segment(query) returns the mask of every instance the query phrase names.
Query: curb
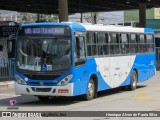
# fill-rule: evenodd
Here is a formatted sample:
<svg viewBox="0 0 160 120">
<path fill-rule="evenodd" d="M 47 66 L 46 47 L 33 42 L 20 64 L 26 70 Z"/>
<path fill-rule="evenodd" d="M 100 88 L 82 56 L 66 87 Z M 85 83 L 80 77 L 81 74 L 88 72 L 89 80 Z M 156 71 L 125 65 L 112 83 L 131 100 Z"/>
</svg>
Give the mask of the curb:
<svg viewBox="0 0 160 120">
<path fill-rule="evenodd" d="M 14 85 L 14 81 L 7 81 L 5 82 L 0 82 L 0 87 L 6 87 L 13 86 Z"/>
</svg>

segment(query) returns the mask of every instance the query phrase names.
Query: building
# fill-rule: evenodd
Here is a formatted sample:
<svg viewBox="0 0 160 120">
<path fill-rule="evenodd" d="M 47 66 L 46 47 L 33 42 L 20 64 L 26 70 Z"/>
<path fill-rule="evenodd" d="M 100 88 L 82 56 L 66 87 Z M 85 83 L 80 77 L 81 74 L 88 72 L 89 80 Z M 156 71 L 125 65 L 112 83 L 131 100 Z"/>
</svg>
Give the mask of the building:
<svg viewBox="0 0 160 120">
<path fill-rule="evenodd" d="M 127 22 L 134 21 L 135 22 L 139 22 L 139 10 L 128 10 L 124 11 L 124 21 Z M 160 19 L 160 8 L 152 8 L 150 9 L 146 9 L 146 19 Z"/>
<path fill-rule="evenodd" d="M 14 53 L 15 39 L 13 38 L 15 34 L 18 29 L 18 25 L 19 26 L 16 22 L 8 21 L 0 21 L 0 66 L 3 66 L 2 64 L 4 63 L 2 62 L 7 62 L 10 58 L 14 58 Z"/>
</svg>

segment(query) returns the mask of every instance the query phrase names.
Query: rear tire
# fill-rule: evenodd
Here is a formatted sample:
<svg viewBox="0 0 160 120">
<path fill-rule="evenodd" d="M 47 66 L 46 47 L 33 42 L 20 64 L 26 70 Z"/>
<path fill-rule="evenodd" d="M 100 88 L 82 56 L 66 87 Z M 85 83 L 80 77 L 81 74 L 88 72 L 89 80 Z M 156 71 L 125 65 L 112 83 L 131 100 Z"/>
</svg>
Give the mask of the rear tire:
<svg viewBox="0 0 160 120">
<path fill-rule="evenodd" d="M 37 96 L 40 101 L 48 101 L 49 99 L 49 97 L 43 96 Z"/>
<path fill-rule="evenodd" d="M 137 88 L 137 79 L 138 77 L 136 72 L 135 69 L 132 73 L 131 80 L 131 82 L 129 86 L 129 90 L 133 91 L 134 90 Z"/>
<path fill-rule="evenodd" d="M 91 78 L 88 84 L 88 87 L 87 92 L 84 96 L 85 100 L 88 100 L 86 101 L 94 99 L 96 97 L 96 93 L 95 84 L 94 80 Z"/>
</svg>

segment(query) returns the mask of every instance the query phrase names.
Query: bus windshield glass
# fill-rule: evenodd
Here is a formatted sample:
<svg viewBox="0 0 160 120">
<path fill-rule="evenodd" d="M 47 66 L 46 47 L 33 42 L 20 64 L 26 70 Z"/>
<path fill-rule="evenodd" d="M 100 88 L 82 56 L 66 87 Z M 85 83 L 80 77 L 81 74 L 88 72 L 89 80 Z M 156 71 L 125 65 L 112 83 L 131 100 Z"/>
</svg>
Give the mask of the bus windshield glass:
<svg viewBox="0 0 160 120">
<path fill-rule="evenodd" d="M 71 65 L 71 41 L 70 37 L 49 37 L 43 36 L 45 37 L 31 36 L 22 36 L 18 38 L 17 45 L 17 54 L 16 56 L 17 62 L 16 64 L 18 69 L 22 70 L 37 71 L 61 71 L 69 69 Z"/>
</svg>

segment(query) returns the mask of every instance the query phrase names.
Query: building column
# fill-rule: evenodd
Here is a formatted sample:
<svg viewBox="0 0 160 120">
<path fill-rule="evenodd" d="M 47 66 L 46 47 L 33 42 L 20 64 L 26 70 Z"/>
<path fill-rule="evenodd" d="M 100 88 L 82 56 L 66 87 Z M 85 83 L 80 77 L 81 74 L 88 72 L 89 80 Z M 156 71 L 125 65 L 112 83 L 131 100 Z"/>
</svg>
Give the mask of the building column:
<svg viewBox="0 0 160 120">
<path fill-rule="evenodd" d="M 95 11 L 94 16 L 94 24 L 97 24 L 97 13 Z"/>
<path fill-rule="evenodd" d="M 83 13 L 79 13 L 81 14 L 80 22 L 83 23 Z"/>
<path fill-rule="evenodd" d="M 139 3 L 139 27 L 146 27 L 146 3 L 144 1 L 143 3 Z"/>
<path fill-rule="evenodd" d="M 58 0 L 59 10 L 59 22 L 66 21 L 68 21 L 68 0 Z"/>
<path fill-rule="evenodd" d="M 41 21 L 40 20 L 40 14 L 37 14 L 37 22 Z"/>
</svg>

